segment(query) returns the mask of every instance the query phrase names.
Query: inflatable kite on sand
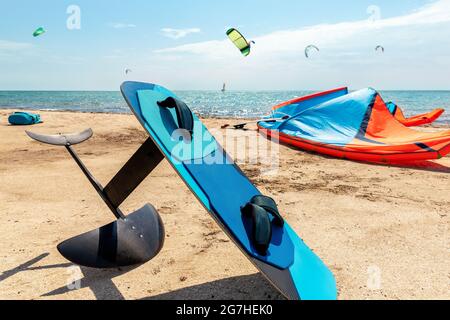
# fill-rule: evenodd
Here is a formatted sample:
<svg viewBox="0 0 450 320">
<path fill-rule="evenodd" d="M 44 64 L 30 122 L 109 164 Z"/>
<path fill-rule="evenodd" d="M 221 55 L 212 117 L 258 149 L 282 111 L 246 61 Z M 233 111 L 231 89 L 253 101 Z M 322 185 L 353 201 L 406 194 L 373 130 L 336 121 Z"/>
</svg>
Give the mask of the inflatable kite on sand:
<svg viewBox="0 0 450 320">
<path fill-rule="evenodd" d="M 429 113 L 417 115 L 409 118 L 406 118 L 401 108 L 392 102 L 388 102 L 386 105 L 389 110 L 394 117 L 400 122 L 407 127 L 421 126 L 423 125 L 430 124 L 436 121 L 445 111 L 444 109 L 437 109 Z"/>
<path fill-rule="evenodd" d="M 315 94 L 290 101 L 274 107 L 271 119 L 289 116 L 287 120 L 264 122 L 264 120 L 258 123 L 259 131 L 269 137 L 279 138 L 280 142 L 285 143 L 303 149 L 335 157 L 360 161 L 366 161 L 383 163 L 409 161 L 438 159 L 450 153 L 450 131 L 433 133 L 416 131 L 408 128 L 395 119 L 388 109 L 378 92 L 371 88 L 349 93 L 346 87 Z"/>
</svg>

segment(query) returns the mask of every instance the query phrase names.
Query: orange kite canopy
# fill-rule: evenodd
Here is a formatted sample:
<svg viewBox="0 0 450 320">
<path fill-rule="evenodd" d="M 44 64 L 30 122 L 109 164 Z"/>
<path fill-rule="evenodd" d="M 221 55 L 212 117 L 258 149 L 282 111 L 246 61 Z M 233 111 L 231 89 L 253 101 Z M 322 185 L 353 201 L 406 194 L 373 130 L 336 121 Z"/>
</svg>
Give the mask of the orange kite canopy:
<svg viewBox="0 0 450 320">
<path fill-rule="evenodd" d="M 446 111 L 443 109 L 437 109 L 431 112 L 424 114 L 417 115 L 409 118 L 406 118 L 401 108 L 392 102 L 388 102 L 386 105 L 393 116 L 400 122 L 404 125 L 408 127 L 420 126 L 433 123 Z"/>
<path fill-rule="evenodd" d="M 386 163 L 393 162 L 409 161 L 438 159 L 450 153 L 450 131 L 433 133 L 416 131 L 406 127 L 402 124 L 392 115 L 378 92 L 370 88 L 350 93 L 346 87 L 319 93 L 289 101 L 274 107 L 271 118 L 280 118 L 290 116 L 287 120 L 276 122 L 264 120 L 258 123 L 259 131 L 269 137 L 278 138 L 280 142 L 285 143 L 303 149 L 335 157 L 359 161 L 382 162 Z"/>
</svg>

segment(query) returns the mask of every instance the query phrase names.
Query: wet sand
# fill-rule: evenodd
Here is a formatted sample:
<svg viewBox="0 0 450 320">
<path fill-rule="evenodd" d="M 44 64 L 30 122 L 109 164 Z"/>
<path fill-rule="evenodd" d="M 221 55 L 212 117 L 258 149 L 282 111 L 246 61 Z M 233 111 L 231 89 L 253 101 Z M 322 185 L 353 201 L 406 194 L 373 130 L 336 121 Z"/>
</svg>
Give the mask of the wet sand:
<svg viewBox="0 0 450 320">
<path fill-rule="evenodd" d="M 131 270 L 98 270 L 74 267 L 57 252 L 56 245 L 62 241 L 113 221 L 113 217 L 64 149 L 32 142 L 24 133 L 25 128 L 41 133 L 76 132 L 91 127 L 95 134 L 92 139 L 75 148 L 99 181 L 106 184 L 147 137 L 135 118 L 131 115 L 89 114 L 62 112 L 40 112 L 46 123 L 30 127 L 12 127 L 7 124 L 7 115 L 12 111 L 0 110 L 0 210 L 2 217 L 0 228 L 0 299 L 282 299 L 217 226 L 168 164 L 164 161 L 122 206 L 123 212 L 130 212 L 152 202 L 164 220 L 167 236 L 163 251 L 150 262 Z M 259 163 L 242 162 L 242 168 L 262 192 L 276 199 L 285 218 L 304 240 L 323 260 L 335 274 L 339 290 L 339 299 L 450 299 L 450 158 L 401 166 L 382 166 L 334 159 L 280 146 L 280 167 L 276 174 L 266 176 Z M 254 131 L 217 130 L 225 123 L 239 123 L 235 120 L 205 119 L 206 125 L 217 133 L 254 136 Z M 81 287 L 72 290 L 66 285 L 79 278 Z"/>
</svg>

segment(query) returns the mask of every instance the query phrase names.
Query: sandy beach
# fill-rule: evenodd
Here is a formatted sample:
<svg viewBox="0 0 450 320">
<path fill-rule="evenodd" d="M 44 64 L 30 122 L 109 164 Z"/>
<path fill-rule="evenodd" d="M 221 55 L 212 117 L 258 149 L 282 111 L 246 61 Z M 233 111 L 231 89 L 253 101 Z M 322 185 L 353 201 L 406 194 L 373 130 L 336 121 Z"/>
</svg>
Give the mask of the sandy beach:
<svg viewBox="0 0 450 320">
<path fill-rule="evenodd" d="M 40 112 L 45 123 L 31 127 L 12 127 L 7 124 L 7 116 L 12 110 L 0 110 L 0 210 L 2 217 L 0 228 L 0 299 L 282 299 L 218 227 L 167 163 L 163 162 L 122 206 L 123 212 L 130 212 L 150 202 L 159 210 L 165 225 L 167 236 L 163 251 L 152 261 L 131 270 L 96 270 L 72 266 L 56 250 L 57 243 L 113 221 L 111 214 L 64 149 L 40 144 L 29 139 L 24 133 L 25 129 L 43 133 L 77 132 L 89 127 L 94 130 L 94 138 L 75 148 L 99 181 L 106 184 L 148 136 L 132 115 L 58 112 Z M 242 168 L 263 193 L 276 199 L 286 220 L 330 268 L 335 275 L 339 291 L 339 299 L 450 299 L 450 158 L 401 166 L 385 166 L 338 160 L 280 146 L 280 167 L 276 175 L 262 175 L 259 165 L 243 163 Z M 216 130 L 226 123 L 238 123 L 238 120 L 205 119 L 205 125 Z M 66 285 L 79 278 L 81 287 L 73 290 Z M 252 135 L 254 131 L 240 132 L 228 130 L 232 134 Z M 375 288 L 371 284 L 374 278 L 380 280 Z"/>
</svg>

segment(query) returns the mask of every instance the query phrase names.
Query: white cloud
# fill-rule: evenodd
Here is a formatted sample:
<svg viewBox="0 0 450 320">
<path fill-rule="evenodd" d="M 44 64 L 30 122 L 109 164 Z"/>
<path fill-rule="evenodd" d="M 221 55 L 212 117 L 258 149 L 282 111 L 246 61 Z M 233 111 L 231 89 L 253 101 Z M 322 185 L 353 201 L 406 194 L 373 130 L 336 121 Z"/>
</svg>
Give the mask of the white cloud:
<svg viewBox="0 0 450 320">
<path fill-rule="evenodd" d="M 10 52 L 22 50 L 32 47 L 32 44 L 28 43 L 15 42 L 3 40 L 0 40 L 0 52 Z"/>
<path fill-rule="evenodd" d="M 252 38 L 257 44 L 257 49 L 255 52 L 273 53 L 290 52 L 297 53 L 311 43 L 320 43 L 322 47 L 333 47 L 342 43 L 343 40 L 357 37 L 364 34 L 368 36 L 372 33 L 376 33 L 385 32 L 390 29 L 423 25 L 424 29 L 428 25 L 435 25 L 446 22 L 450 22 L 450 0 L 440 0 L 421 9 L 410 14 L 393 18 L 379 20 L 374 22 L 366 20 L 333 24 L 324 24 L 292 30 L 277 31 L 260 37 Z M 218 40 L 188 44 L 175 47 L 157 50 L 156 53 L 183 53 L 200 54 L 217 58 L 219 54 L 224 58 L 228 58 L 230 54 L 230 50 L 235 48 L 230 46 L 228 40 L 216 41 Z"/>
<path fill-rule="evenodd" d="M 123 23 L 114 23 L 110 24 L 111 27 L 117 29 L 135 28 L 138 27 L 135 24 Z"/>
<path fill-rule="evenodd" d="M 207 41 L 166 48 L 154 51 L 155 55 L 170 68 L 169 56 L 185 62 L 179 68 L 199 86 L 208 86 L 212 77 L 229 79 L 238 87 L 251 89 L 258 88 L 294 88 L 319 89 L 342 84 L 361 86 L 373 85 L 379 88 L 422 88 L 440 85 L 448 87 L 448 82 L 443 83 L 444 75 L 450 73 L 450 60 L 443 58 L 450 56 L 450 44 L 446 40 L 450 35 L 450 0 L 438 0 L 413 12 L 401 16 L 373 21 L 365 20 L 318 25 L 274 32 L 256 37 L 246 35 L 256 42 L 249 57 L 244 58 L 228 39 Z M 322 50 L 309 60 L 304 58 L 304 48 L 310 44 L 315 44 Z M 376 54 L 375 49 L 376 45 L 383 45 L 386 50 L 385 54 Z"/>
<path fill-rule="evenodd" d="M 174 39 L 179 39 L 185 37 L 190 34 L 199 33 L 201 32 L 201 29 L 197 28 L 178 29 L 168 28 L 164 28 L 160 30 L 162 32 L 164 36 Z"/>
<path fill-rule="evenodd" d="M 29 43 L 16 42 L 3 40 L 0 40 L 0 58 L 5 62 L 6 60 L 10 61 L 19 59 L 19 57 L 24 55 L 25 54 L 29 54 L 32 50 L 30 49 L 33 49 L 33 45 Z"/>
</svg>

